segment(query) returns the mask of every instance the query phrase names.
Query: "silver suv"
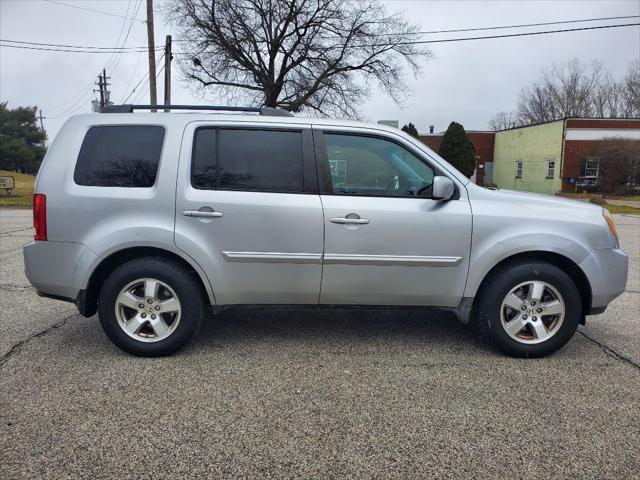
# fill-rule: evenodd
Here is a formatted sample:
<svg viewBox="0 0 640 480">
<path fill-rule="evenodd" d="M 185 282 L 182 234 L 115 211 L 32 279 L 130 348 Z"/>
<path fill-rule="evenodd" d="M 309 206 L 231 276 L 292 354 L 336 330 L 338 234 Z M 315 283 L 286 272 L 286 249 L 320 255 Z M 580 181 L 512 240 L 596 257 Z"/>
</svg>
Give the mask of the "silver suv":
<svg viewBox="0 0 640 480">
<path fill-rule="evenodd" d="M 35 241 L 24 247 L 26 274 L 41 295 L 74 302 L 86 318 L 97 313 L 105 333 L 121 349 L 140 356 L 170 355 L 190 340 L 211 306 L 246 304 L 407 305 L 452 310 L 462 322 L 476 321 L 488 339 L 510 355 L 526 357 L 545 356 L 566 344 L 586 315 L 601 313 L 625 288 L 629 258 L 619 247 L 615 224 L 607 211 L 593 205 L 547 196 L 485 189 L 477 186 L 422 143 L 396 129 L 354 122 L 295 118 L 274 110 L 251 113 L 133 113 L 132 106 L 120 106 L 112 113 L 78 115 L 68 120 L 51 145 L 37 177 L 34 199 Z"/>
</svg>

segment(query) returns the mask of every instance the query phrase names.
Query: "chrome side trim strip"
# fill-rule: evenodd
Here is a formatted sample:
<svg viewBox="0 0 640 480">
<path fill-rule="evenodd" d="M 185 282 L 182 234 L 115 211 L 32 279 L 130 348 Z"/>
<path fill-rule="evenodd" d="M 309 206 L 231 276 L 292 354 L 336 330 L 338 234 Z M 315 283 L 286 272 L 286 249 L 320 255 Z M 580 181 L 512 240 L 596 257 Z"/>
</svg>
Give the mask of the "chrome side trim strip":
<svg viewBox="0 0 640 480">
<path fill-rule="evenodd" d="M 229 262 L 256 263 L 282 263 L 305 264 L 321 264 L 322 260 L 322 254 L 308 253 L 292 253 L 270 252 L 238 252 L 222 251 L 223 258 Z"/>
<path fill-rule="evenodd" d="M 356 265 L 404 266 L 419 266 L 442 267 L 453 267 L 459 265 L 462 261 L 462 257 L 432 256 L 411 256 L 389 255 L 371 255 L 349 254 L 324 254 L 324 264 L 329 265 L 343 264 Z"/>
</svg>

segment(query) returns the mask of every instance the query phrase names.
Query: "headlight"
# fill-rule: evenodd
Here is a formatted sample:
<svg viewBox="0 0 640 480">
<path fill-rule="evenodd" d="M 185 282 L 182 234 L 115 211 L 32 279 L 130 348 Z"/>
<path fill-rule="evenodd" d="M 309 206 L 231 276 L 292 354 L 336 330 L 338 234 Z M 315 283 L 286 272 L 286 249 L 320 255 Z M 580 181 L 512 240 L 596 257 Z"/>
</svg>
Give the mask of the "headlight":
<svg viewBox="0 0 640 480">
<path fill-rule="evenodd" d="M 610 212 L 607 210 L 603 208 L 602 211 L 603 216 L 612 234 L 617 238 L 618 238 L 618 234 L 616 225 L 614 220 Z"/>
</svg>

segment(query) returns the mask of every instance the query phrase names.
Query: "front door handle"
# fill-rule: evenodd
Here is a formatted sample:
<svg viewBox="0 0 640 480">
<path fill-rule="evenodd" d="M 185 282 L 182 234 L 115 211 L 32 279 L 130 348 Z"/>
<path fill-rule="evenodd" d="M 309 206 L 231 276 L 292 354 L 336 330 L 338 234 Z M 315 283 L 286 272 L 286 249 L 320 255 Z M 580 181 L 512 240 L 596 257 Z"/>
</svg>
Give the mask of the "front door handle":
<svg viewBox="0 0 640 480">
<path fill-rule="evenodd" d="M 331 223 L 342 224 L 359 224 L 357 225 L 369 224 L 369 219 L 360 218 L 338 217 L 334 217 L 329 220 Z"/>
<path fill-rule="evenodd" d="M 214 218 L 218 218 L 223 217 L 223 213 L 215 211 L 197 210 L 185 210 L 181 213 L 185 216 L 192 217 Z"/>
</svg>

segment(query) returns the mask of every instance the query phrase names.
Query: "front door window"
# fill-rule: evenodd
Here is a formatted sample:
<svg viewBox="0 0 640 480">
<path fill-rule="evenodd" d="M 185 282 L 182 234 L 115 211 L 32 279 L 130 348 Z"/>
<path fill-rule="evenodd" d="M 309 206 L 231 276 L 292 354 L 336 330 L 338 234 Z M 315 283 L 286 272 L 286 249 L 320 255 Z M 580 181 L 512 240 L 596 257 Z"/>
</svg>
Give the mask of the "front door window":
<svg viewBox="0 0 640 480">
<path fill-rule="evenodd" d="M 433 169 L 406 149 L 388 140 L 363 136 L 336 134 L 324 134 L 333 194 L 352 195 L 402 197 L 430 197 L 434 174 Z"/>
</svg>

